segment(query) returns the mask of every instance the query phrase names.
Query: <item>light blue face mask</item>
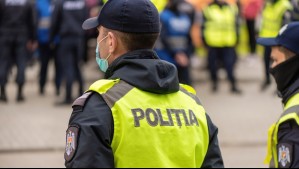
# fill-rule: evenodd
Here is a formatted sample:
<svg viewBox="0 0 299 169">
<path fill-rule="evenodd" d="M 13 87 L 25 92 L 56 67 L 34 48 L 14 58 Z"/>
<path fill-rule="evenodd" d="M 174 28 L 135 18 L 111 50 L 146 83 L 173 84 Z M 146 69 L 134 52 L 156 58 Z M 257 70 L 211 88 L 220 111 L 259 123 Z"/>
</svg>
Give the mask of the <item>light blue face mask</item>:
<svg viewBox="0 0 299 169">
<path fill-rule="evenodd" d="M 105 37 L 97 43 L 96 52 L 96 61 L 101 71 L 105 73 L 107 70 L 109 65 L 108 64 L 108 60 L 111 55 L 110 53 L 109 56 L 105 59 L 101 59 L 99 51 L 99 46 L 102 41 L 108 37 L 108 35 Z"/>
</svg>

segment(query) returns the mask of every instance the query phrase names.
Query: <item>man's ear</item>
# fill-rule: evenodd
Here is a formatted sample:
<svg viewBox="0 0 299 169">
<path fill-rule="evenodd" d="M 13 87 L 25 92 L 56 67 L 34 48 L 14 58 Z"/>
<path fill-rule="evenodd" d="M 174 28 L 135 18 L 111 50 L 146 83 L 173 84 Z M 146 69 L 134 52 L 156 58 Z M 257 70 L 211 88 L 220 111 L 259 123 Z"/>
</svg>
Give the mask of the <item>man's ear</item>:
<svg viewBox="0 0 299 169">
<path fill-rule="evenodd" d="M 108 32 L 108 39 L 109 39 L 108 41 L 109 45 L 108 43 L 109 47 L 109 53 L 113 53 L 117 50 L 119 43 L 118 45 L 118 40 L 115 34 L 111 32 Z"/>
</svg>

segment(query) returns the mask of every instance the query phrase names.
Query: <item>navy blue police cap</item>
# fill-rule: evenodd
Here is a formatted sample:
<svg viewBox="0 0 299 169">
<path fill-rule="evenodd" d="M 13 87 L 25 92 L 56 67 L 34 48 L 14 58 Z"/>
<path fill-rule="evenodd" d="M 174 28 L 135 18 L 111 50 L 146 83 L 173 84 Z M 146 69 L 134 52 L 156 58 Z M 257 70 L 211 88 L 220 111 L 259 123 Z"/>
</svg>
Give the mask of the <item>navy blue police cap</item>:
<svg viewBox="0 0 299 169">
<path fill-rule="evenodd" d="M 299 22 L 293 22 L 291 23 L 286 25 L 282 27 L 280 31 L 278 36 L 273 38 L 259 38 L 257 39 L 257 43 L 262 45 L 265 46 L 282 46 L 297 54 L 299 54 Z"/>
<path fill-rule="evenodd" d="M 132 33 L 160 33 L 160 20 L 159 13 L 157 9 L 153 3 L 149 0 L 109 0 L 103 7 L 98 17 L 88 19 L 83 23 L 82 28 L 86 30 L 95 28 L 101 25 L 102 26 L 109 29 L 116 30 L 121 32 Z"/>
</svg>

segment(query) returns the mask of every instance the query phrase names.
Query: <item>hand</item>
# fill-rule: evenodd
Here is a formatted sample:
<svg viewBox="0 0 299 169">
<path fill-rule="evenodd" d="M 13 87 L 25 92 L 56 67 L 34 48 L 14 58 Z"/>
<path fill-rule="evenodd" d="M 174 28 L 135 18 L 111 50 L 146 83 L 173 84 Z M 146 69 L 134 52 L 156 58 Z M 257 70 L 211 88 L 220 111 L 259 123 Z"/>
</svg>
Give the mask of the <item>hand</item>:
<svg viewBox="0 0 299 169">
<path fill-rule="evenodd" d="M 38 47 L 38 45 L 37 41 L 31 41 L 27 42 L 27 49 L 31 52 L 35 51 Z"/>
<path fill-rule="evenodd" d="M 184 53 L 182 52 L 180 52 L 175 55 L 175 59 L 179 66 L 184 67 L 188 67 L 189 63 L 189 59 L 188 56 Z"/>
<path fill-rule="evenodd" d="M 56 50 L 54 49 L 58 46 L 56 44 L 52 42 L 52 43 L 49 44 L 51 50 Z"/>
</svg>

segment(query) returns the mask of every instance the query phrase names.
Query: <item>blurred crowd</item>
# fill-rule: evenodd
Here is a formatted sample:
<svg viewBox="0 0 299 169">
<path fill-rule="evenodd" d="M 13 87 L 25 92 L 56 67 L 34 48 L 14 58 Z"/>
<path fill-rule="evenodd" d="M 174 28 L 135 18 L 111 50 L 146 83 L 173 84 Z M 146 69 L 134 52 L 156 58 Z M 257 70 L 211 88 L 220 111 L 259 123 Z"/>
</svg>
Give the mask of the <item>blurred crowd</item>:
<svg viewBox="0 0 299 169">
<path fill-rule="evenodd" d="M 204 48 L 207 52 L 207 69 L 210 74 L 212 92 L 218 92 L 219 83 L 218 70 L 224 68 L 227 73 L 227 78 L 231 85 L 230 91 L 234 94 L 241 94 L 242 90 L 238 86 L 235 74 L 235 68 L 238 58 L 236 48 L 240 41 L 240 33 L 241 25 L 245 24 L 248 35 L 248 57 L 257 57 L 256 37 L 276 37 L 282 25 L 295 21 L 299 21 L 299 0 L 172 0 L 152 0 L 160 12 L 161 24 L 162 24 L 160 37 L 156 44 L 155 49 L 160 58 L 176 65 L 179 73 L 180 82 L 185 84 L 192 85 L 192 79 L 190 75 L 191 57 L 195 55 L 198 48 Z M 84 93 L 84 79 L 81 68 L 89 59 L 88 54 L 88 41 L 96 39 L 97 34 L 96 30 L 84 31 L 81 27 L 84 20 L 98 15 L 102 6 L 109 0 L 0 0 L 0 84 L 1 88 L 0 95 L 0 102 L 7 102 L 7 81 L 13 66 L 17 67 L 16 83 L 18 84 L 17 101 L 22 103 L 25 99 L 23 89 L 26 81 L 25 74 L 26 68 L 32 59 L 37 59 L 40 65 L 39 80 L 39 91 L 41 95 L 45 94 L 49 62 L 53 60 L 55 64 L 55 81 L 56 95 L 60 96 L 62 84 L 65 88 L 64 100 L 57 105 L 71 104 L 73 100 L 72 87 L 74 83 L 79 83 L 78 96 Z M 269 72 L 270 62 L 270 48 L 265 48 L 263 57 L 265 65 L 265 79 L 261 86 L 262 91 L 266 89 L 271 83 Z"/>
<path fill-rule="evenodd" d="M 84 20 L 90 17 L 97 16 L 104 1 L 98 0 L 31 0 L 0 0 L 0 56 L 1 60 L 0 65 L 0 80 L 1 90 L 0 101 L 7 102 L 6 86 L 8 77 L 13 66 L 16 65 L 17 69 L 17 74 L 16 83 L 18 84 L 17 101 L 24 102 L 23 88 L 25 83 L 25 70 L 29 62 L 35 59 L 39 61 L 40 65 L 39 80 L 39 91 L 41 95 L 45 95 L 45 89 L 47 81 L 48 67 L 50 61 L 54 59 L 55 67 L 55 78 L 56 96 L 60 95 L 61 86 L 65 83 L 65 99 L 57 105 L 71 104 L 73 100 L 72 95 L 72 87 L 74 82 L 78 82 L 79 86 L 77 97 L 83 94 L 84 87 L 84 81 L 81 70 L 82 63 L 87 61 L 88 40 L 96 38 L 98 32 L 92 31 L 85 32 L 81 27 Z"/>
</svg>

